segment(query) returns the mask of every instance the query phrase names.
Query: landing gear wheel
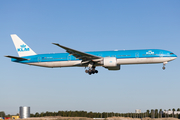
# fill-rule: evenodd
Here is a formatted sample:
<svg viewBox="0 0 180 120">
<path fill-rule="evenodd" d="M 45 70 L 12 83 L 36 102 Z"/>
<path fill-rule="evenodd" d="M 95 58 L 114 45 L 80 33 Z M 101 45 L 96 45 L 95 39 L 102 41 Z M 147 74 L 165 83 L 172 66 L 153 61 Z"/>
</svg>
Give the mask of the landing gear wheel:
<svg viewBox="0 0 180 120">
<path fill-rule="evenodd" d="M 169 62 L 163 62 L 163 66 L 162 69 L 165 70 L 165 65 Z"/>
<path fill-rule="evenodd" d="M 165 70 L 165 67 L 162 67 L 163 70 Z"/>
<path fill-rule="evenodd" d="M 98 73 L 98 70 L 95 70 L 95 73 Z"/>
<path fill-rule="evenodd" d="M 85 70 L 85 73 L 88 73 L 89 75 L 94 74 L 99 72 L 94 68 L 96 68 L 95 64 L 92 60 L 88 65 L 87 68 L 88 66 L 88 70 Z M 85 68 L 86 68 L 86 67 L 85 66 Z"/>
<path fill-rule="evenodd" d="M 85 73 L 88 73 L 88 70 L 85 70 Z"/>
</svg>

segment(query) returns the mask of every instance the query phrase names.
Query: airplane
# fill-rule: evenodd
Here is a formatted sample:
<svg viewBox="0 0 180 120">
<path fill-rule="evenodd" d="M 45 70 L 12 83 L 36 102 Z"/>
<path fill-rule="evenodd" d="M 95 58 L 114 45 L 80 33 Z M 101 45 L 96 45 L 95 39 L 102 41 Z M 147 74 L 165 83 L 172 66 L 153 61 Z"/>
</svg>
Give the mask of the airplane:
<svg viewBox="0 0 180 120">
<path fill-rule="evenodd" d="M 165 70 L 165 66 L 168 62 L 173 60 L 177 58 L 177 55 L 170 51 L 159 49 L 151 49 L 131 50 L 123 50 L 105 51 L 101 51 L 83 52 L 70 48 L 64 46 L 57 43 L 51 43 L 66 50 L 67 53 L 61 53 L 41 54 L 37 54 L 26 44 L 15 34 L 11 34 L 11 37 L 15 46 L 16 50 L 18 53 L 19 57 L 13 56 L 7 55 L 9 56 L 4 56 L 11 58 L 11 61 L 14 62 L 30 65 L 45 67 L 51 68 L 60 67 L 58 68 L 65 67 L 83 67 L 88 68 L 84 71 L 90 75 L 93 74 L 98 73 L 98 70 L 94 69 L 98 66 L 101 66 L 109 70 L 120 70 L 120 65 L 137 64 L 146 64 L 163 63 L 163 65 L 162 69 Z"/>
</svg>

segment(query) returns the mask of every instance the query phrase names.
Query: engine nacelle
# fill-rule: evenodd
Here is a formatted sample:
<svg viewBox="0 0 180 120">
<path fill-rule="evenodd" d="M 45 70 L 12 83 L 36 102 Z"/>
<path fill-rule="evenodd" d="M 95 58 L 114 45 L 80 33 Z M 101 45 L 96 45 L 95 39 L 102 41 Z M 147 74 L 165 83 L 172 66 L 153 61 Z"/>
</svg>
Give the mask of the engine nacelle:
<svg viewBox="0 0 180 120">
<path fill-rule="evenodd" d="M 109 70 L 120 70 L 120 65 L 117 64 L 117 60 L 116 57 L 105 57 L 103 61 L 103 66 Z"/>
<path fill-rule="evenodd" d="M 117 67 L 105 67 L 109 70 L 120 70 L 120 65 L 115 66 Z"/>
<path fill-rule="evenodd" d="M 116 67 L 117 65 L 117 61 L 116 57 L 105 57 L 103 61 L 103 66 L 107 68 L 110 67 Z"/>
</svg>

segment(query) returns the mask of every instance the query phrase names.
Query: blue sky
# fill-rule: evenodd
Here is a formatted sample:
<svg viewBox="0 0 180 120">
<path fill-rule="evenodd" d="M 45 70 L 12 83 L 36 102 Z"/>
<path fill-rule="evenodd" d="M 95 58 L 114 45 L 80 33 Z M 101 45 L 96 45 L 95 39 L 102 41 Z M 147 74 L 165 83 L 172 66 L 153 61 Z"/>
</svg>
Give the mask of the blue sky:
<svg viewBox="0 0 180 120">
<path fill-rule="evenodd" d="M 1 67 L 0 84 L 0 111 L 4 111 L 8 114 L 15 114 L 19 112 L 19 106 L 31 106 L 31 113 L 40 112 L 66 110 L 81 110 L 97 112 L 134 112 L 136 108 L 144 111 L 148 109 L 167 109 L 178 108 L 180 98 L 179 93 L 180 75 L 179 77 L 180 67 L 179 58 L 167 64 L 165 72 L 162 69 L 162 64 L 142 65 L 122 65 L 120 71 L 110 71 L 98 66 L 99 73 L 95 75 L 90 76 L 84 72 L 84 68 L 44 68 L 20 64 L 11 62 L 10 59 L 4 57 L 4 55 L 9 55 L 18 56 L 9 34 L 16 34 L 37 53 L 58 53 L 66 51 L 50 43 L 56 42 L 65 46 L 82 51 L 96 51 L 120 49 L 153 49 L 153 48 L 169 50 L 180 56 L 180 52 L 179 48 L 180 42 L 180 15 L 180 0 L 171 1 L 167 0 L 153 0 L 149 1 L 135 0 L 122 1 L 116 0 L 111 1 L 105 0 L 93 0 L 89 1 L 79 0 L 75 1 L 71 0 L 51 1 L 46 0 L 16 1 L 11 0 L 0 2 L 0 50 Z"/>
</svg>

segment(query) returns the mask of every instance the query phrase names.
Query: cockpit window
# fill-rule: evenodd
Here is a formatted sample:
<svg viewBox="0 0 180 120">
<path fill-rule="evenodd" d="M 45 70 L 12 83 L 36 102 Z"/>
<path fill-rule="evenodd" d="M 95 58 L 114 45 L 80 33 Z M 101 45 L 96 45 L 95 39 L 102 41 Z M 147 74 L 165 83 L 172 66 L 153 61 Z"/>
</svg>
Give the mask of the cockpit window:
<svg viewBox="0 0 180 120">
<path fill-rule="evenodd" d="M 171 55 L 175 53 L 170 53 Z"/>
</svg>

